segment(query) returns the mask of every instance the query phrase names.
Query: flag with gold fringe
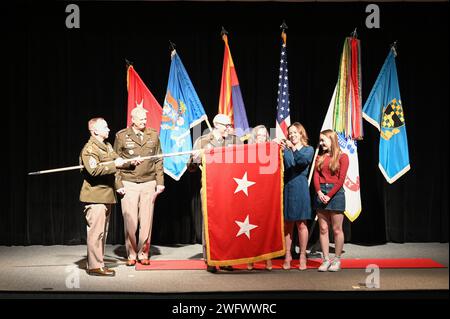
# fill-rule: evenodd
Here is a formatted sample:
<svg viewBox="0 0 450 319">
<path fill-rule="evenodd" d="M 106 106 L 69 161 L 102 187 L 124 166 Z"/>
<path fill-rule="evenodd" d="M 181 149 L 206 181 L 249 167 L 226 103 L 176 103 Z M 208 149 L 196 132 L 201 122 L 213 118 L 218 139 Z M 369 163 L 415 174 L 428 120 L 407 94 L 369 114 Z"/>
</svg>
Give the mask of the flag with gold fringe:
<svg viewBox="0 0 450 319">
<path fill-rule="evenodd" d="M 236 145 L 206 150 L 203 159 L 202 182 L 202 201 L 205 230 L 206 250 L 208 265 L 229 265 L 249 263 L 285 255 L 284 236 L 283 207 L 283 162 L 278 144 L 271 142 L 266 143 Z"/>
</svg>

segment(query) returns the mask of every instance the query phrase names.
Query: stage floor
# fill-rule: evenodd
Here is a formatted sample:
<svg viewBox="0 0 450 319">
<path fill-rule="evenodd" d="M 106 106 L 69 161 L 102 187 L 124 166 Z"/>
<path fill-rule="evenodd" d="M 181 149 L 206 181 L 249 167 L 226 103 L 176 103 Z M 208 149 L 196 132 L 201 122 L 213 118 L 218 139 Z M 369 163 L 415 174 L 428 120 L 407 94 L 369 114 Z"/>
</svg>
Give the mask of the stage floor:
<svg viewBox="0 0 450 319">
<path fill-rule="evenodd" d="M 373 246 L 345 245 L 343 258 L 430 258 L 448 267 L 437 269 L 380 269 L 379 289 L 366 287 L 366 278 L 372 274 L 363 269 L 344 269 L 337 273 L 320 273 L 314 269 L 303 271 L 296 270 L 236 270 L 232 272 L 221 271 L 213 275 L 203 270 L 163 270 L 139 271 L 125 265 L 125 256 L 124 245 L 107 245 L 105 262 L 116 271 L 116 276 L 111 278 L 88 276 L 84 270 L 86 259 L 86 246 L 0 246 L 0 292 L 3 296 L 14 295 L 40 294 L 44 295 L 57 293 L 73 295 L 82 294 L 109 294 L 169 296 L 173 294 L 179 296 L 206 296 L 215 294 L 238 293 L 256 296 L 260 294 L 278 292 L 280 296 L 287 295 L 294 296 L 293 292 L 354 292 L 362 296 L 366 293 L 393 291 L 412 292 L 449 290 L 449 284 L 449 248 L 448 244 L 434 243 L 418 243 L 396 244 L 390 243 L 385 245 Z M 202 245 L 181 245 L 179 246 L 152 246 L 152 259 L 158 260 L 179 259 L 201 259 Z"/>
</svg>

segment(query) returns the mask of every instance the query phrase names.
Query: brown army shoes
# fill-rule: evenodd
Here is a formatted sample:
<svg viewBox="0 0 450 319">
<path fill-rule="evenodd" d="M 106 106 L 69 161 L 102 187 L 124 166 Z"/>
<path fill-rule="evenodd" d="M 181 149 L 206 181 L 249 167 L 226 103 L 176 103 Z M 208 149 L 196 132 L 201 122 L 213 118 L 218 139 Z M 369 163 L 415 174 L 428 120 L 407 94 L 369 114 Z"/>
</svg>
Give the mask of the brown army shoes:
<svg viewBox="0 0 450 319">
<path fill-rule="evenodd" d="M 87 273 L 92 276 L 107 276 L 111 277 L 115 276 L 115 271 L 107 268 L 108 267 L 101 267 L 103 268 L 89 269 L 88 268 Z"/>
</svg>

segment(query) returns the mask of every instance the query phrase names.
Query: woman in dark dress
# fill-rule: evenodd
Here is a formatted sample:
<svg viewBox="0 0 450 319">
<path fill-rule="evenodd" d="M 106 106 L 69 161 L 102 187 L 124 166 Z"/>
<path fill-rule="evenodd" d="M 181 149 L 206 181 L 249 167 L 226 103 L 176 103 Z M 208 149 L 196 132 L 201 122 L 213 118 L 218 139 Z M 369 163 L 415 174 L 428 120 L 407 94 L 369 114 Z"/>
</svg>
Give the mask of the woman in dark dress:
<svg viewBox="0 0 450 319">
<path fill-rule="evenodd" d="M 308 181 L 308 171 L 313 158 L 314 151 L 312 147 L 308 145 L 308 137 L 305 129 L 302 124 L 296 122 L 288 127 L 288 136 L 289 140 L 284 140 L 280 143 L 284 154 L 284 212 L 286 252 L 283 269 L 290 269 L 292 257 L 291 252 L 293 230 L 295 225 L 297 226 L 299 241 L 300 252 L 299 269 L 304 271 L 307 267 L 306 249 L 308 238 L 307 220 L 311 220 L 311 205 Z"/>
</svg>

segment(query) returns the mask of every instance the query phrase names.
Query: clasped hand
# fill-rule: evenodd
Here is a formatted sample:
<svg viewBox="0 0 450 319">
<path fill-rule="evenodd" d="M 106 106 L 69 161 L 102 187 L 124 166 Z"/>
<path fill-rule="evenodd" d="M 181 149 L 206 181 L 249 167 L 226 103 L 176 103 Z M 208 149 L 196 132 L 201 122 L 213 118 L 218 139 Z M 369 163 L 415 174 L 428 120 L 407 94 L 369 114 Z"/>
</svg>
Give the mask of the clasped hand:
<svg viewBox="0 0 450 319">
<path fill-rule="evenodd" d="M 330 201 L 330 197 L 322 193 L 324 192 L 320 191 L 316 194 L 318 194 L 318 196 L 322 203 L 326 204 Z"/>
</svg>

